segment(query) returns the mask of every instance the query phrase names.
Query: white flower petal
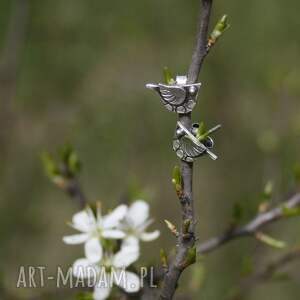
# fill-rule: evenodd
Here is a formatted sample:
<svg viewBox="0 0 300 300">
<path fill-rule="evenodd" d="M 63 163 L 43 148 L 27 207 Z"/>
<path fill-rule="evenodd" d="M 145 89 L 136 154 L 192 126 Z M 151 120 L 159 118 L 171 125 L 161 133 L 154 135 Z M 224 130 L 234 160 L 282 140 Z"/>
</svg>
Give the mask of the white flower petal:
<svg viewBox="0 0 300 300">
<path fill-rule="evenodd" d="M 75 261 L 72 267 L 73 275 L 78 278 L 84 279 L 86 278 L 90 278 L 92 279 L 96 277 L 97 275 L 98 270 L 97 267 L 92 265 L 86 258 L 82 258 Z"/>
<path fill-rule="evenodd" d="M 89 236 L 89 234 L 85 233 L 81 233 L 83 234 L 77 234 L 68 236 L 64 236 L 63 239 L 64 243 L 71 245 L 78 244 L 80 244 L 86 242 Z"/>
<path fill-rule="evenodd" d="M 142 200 L 138 200 L 134 202 L 129 208 L 126 218 L 130 225 L 131 225 L 134 227 L 138 227 L 142 225 L 148 219 L 149 215 L 149 204 Z"/>
<path fill-rule="evenodd" d="M 122 288 L 123 289 L 128 293 L 135 293 L 139 291 L 140 289 L 140 279 L 138 275 L 129 271 L 121 270 L 115 274 L 114 279 L 115 284 Z"/>
<path fill-rule="evenodd" d="M 97 285 L 94 288 L 93 299 L 96 300 L 103 300 L 108 298 L 110 294 L 111 290 L 111 287 L 109 283 L 108 282 L 107 286 Z"/>
<path fill-rule="evenodd" d="M 115 229 L 104 229 L 102 233 L 102 235 L 104 238 L 111 239 L 121 239 L 125 237 L 126 235 L 123 231 Z"/>
<path fill-rule="evenodd" d="M 148 227 L 155 221 L 152 219 L 148 219 L 148 220 L 139 226 L 138 229 L 139 232 L 144 232 L 147 228 Z"/>
<path fill-rule="evenodd" d="M 139 241 L 138 237 L 134 236 L 135 235 L 131 235 L 127 237 L 123 240 L 123 241 L 121 249 L 125 249 L 125 248 L 129 247 L 131 248 L 136 247 L 136 249 L 139 249 Z"/>
<path fill-rule="evenodd" d="M 103 253 L 102 247 L 98 238 L 96 237 L 89 240 L 85 243 L 85 255 L 88 260 L 92 263 L 96 263 L 100 261 L 102 259 Z"/>
<path fill-rule="evenodd" d="M 95 224 L 96 221 L 96 217 L 93 211 L 90 206 L 87 206 L 86 209 L 85 209 L 91 221 Z"/>
<path fill-rule="evenodd" d="M 137 239 L 132 237 L 125 240 L 121 247 L 120 251 L 116 253 L 113 259 L 112 265 L 117 268 L 122 268 L 127 267 L 137 260 L 139 257 L 140 253 L 139 244 Z"/>
<path fill-rule="evenodd" d="M 127 212 L 128 208 L 126 205 L 121 205 L 116 208 L 110 213 L 103 217 L 103 228 L 112 228 L 118 226 L 120 221 L 124 218 Z"/>
<path fill-rule="evenodd" d="M 84 232 L 88 232 L 94 229 L 95 227 L 95 218 L 93 214 L 90 209 L 89 207 L 88 209 L 81 211 L 75 214 L 72 219 L 73 225 L 73 227 L 80 231 Z"/>
<path fill-rule="evenodd" d="M 145 242 L 152 241 L 158 238 L 160 234 L 160 231 L 158 230 L 151 232 L 148 233 L 146 232 L 141 233 L 140 238 L 141 240 Z"/>
</svg>

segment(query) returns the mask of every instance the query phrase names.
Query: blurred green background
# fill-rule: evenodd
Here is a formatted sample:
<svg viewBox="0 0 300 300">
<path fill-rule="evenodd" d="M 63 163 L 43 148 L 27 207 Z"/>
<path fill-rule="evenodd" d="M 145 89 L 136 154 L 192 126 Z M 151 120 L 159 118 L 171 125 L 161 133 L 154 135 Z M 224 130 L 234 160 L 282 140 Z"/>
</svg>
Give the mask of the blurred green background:
<svg viewBox="0 0 300 300">
<path fill-rule="evenodd" d="M 151 204 L 152 214 L 156 221 L 155 226 L 161 229 L 161 238 L 152 244 L 143 244 L 143 260 L 158 262 L 160 248 L 171 249 L 175 242 L 163 223 L 163 219 L 180 222 L 179 204 L 171 183 L 172 168 L 178 162 L 170 144 L 177 116 L 166 111 L 155 94 L 145 88 L 145 83 L 162 81 L 162 68 L 167 65 L 175 74 L 184 74 L 189 65 L 194 44 L 199 1 L 191 0 L 98 1 L 94 0 L 0 0 L 0 155 L 0 276 L 2 299 L 52 299 L 43 289 L 15 289 L 19 265 L 42 265 L 53 271 L 57 265 L 69 266 L 77 258 L 83 255 L 82 247 L 71 247 L 63 244 L 60 237 L 71 232 L 66 223 L 77 209 L 76 205 L 44 176 L 39 156 L 43 150 L 53 151 L 66 142 L 72 143 L 81 157 L 83 169 L 80 179 L 90 201 L 101 200 L 106 209 L 114 207 L 125 193 L 136 197 L 142 194 Z M 250 1 L 215 1 L 212 19 L 212 24 L 226 12 L 232 25 L 207 58 L 200 79 L 203 83 L 199 102 L 193 114 L 194 121 L 204 120 L 209 127 L 221 122 L 223 129 L 215 135 L 215 152 L 221 157 L 215 163 L 208 158 L 199 159 L 195 165 L 195 176 L 194 180 L 199 239 L 203 240 L 226 229 L 230 220 L 234 203 L 239 201 L 246 209 L 246 216 L 250 217 L 254 214 L 264 186 L 268 180 L 273 180 L 275 188 L 274 204 L 294 187 L 292 169 L 299 159 L 300 142 L 300 36 L 299 1 L 254 0 Z M 256 267 L 281 254 L 279 250 L 270 249 L 251 239 L 234 242 L 204 258 L 201 266 L 195 266 L 185 273 L 178 293 L 188 291 L 193 299 L 217 300 L 226 299 L 234 287 L 239 283 L 245 262 L 251 258 Z M 295 263 L 288 267 L 293 276 L 293 280 L 262 285 L 247 295 L 247 299 L 299 299 L 300 264 Z M 270 227 L 268 232 L 294 246 L 300 242 L 300 220 L 294 219 Z M 198 267 L 205 268 L 205 278 L 200 282 L 199 274 Z M 73 299 L 73 296 L 64 295 L 63 299 Z M 54 288 L 48 285 L 47 292 Z"/>
</svg>

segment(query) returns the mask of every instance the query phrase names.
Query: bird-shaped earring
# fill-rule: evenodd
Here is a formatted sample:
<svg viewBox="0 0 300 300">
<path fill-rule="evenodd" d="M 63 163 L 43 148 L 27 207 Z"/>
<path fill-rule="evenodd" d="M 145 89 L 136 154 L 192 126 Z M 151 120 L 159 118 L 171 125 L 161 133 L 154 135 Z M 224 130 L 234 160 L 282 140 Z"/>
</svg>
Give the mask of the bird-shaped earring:
<svg viewBox="0 0 300 300">
<path fill-rule="evenodd" d="M 197 138 L 197 132 L 199 128 L 199 124 L 195 122 L 192 126 L 192 130 L 190 131 L 180 122 L 178 121 L 174 139 L 173 142 L 173 149 L 181 160 L 188 162 L 193 162 L 195 158 L 197 158 L 205 154 L 209 155 L 211 159 L 216 160 L 217 156 L 209 150 L 214 147 L 214 142 L 212 138 L 208 135 L 219 129 L 222 126 L 218 125 L 208 131 L 206 137 L 200 142 Z"/>
<path fill-rule="evenodd" d="M 167 85 L 159 83 L 157 84 L 147 84 L 146 86 L 147 88 L 155 90 L 159 95 L 163 104 L 167 110 L 175 112 L 179 114 L 183 114 L 191 112 L 197 103 L 197 99 L 198 93 L 200 89 L 201 83 L 187 84 L 187 76 L 177 76 L 174 84 Z"/>
</svg>

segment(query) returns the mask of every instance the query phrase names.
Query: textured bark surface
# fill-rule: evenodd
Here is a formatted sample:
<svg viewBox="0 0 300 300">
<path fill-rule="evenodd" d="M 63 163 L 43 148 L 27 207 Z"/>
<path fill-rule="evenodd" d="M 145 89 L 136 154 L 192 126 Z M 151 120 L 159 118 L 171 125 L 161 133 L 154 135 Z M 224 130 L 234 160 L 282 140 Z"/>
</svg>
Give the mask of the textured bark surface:
<svg viewBox="0 0 300 300">
<path fill-rule="evenodd" d="M 193 163 L 188 163 L 181 160 L 181 169 L 183 193 L 180 197 L 182 220 L 182 229 L 178 238 L 175 258 L 173 260 L 169 265 L 168 269 L 164 277 L 163 282 L 160 299 L 172 299 L 176 290 L 181 273 L 190 265 L 189 256 L 195 244 L 195 233 L 194 229 L 195 225 L 193 195 Z M 188 83 L 194 83 L 197 81 L 204 59 L 207 54 L 207 41 L 209 22 L 212 4 L 212 0 L 201 0 L 201 9 L 195 48 L 190 66 L 188 72 Z M 179 121 L 187 128 L 191 128 L 192 122 L 191 113 L 187 114 L 179 114 L 178 117 Z M 187 229 L 184 229 L 186 222 L 190 223 Z"/>
</svg>

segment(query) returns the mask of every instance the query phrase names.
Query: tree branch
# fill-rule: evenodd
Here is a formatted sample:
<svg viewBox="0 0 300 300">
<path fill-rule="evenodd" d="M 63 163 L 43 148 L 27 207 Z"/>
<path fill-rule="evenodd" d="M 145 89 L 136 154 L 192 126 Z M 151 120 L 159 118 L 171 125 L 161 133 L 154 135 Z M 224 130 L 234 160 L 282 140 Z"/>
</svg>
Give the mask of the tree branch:
<svg viewBox="0 0 300 300">
<path fill-rule="evenodd" d="M 191 63 L 188 72 L 188 83 L 195 83 L 199 76 L 202 66 L 204 60 L 207 54 L 207 48 L 208 34 L 209 24 L 212 6 L 212 0 L 201 0 L 202 6 L 202 13 L 201 11 L 198 27 L 198 32 L 195 49 L 193 54 Z"/>
<path fill-rule="evenodd" d="M 293 208 L 300 207 L 300 193 L 293 195 L 289 200 L 284 202 L 280 205 L 264 213 L 258 214 L 255 218 L 245 225 L 239 228 L 226 232 L 219 236 L 210 239 L 204 242 L 197 246 L 197 252 L 200 254 L 204 254 L 209 253 L 217 249 L 223 245 L 235 239 L 245 237 L 254 236 L 256 232 L 264 227 L 269 224 L 275 221 L 280 220 L 286 217 L 284 213 L 283 207 L 290 209 Z"/>
<path fill-rule="evenodd" d="M 77 179 L 75 178 L 70 178 L 67 183 L 66 190 L 65 190 L 70 197 L 77 203 L 80 209 L 84 209 L 87 204 L 87 199 L 84 193 L 83 192 L 81 187 Z"/>
<path fill-rule="evenodd" d="M 66 164 L 62 164 L 61 168 L 61 173 L 63 176 L 63 180 L 61 184 L 59 182 L 58 184 L 62 189 L 64 191 L 70 196 L 70 198 L 74 200 L 78 205 L 80 209 L 84 209 L 88 203 L 87 198 L 84 193 L 79 182 L 77 176 L 73 175 Z"/>
<path fill-rule="evenodd" d="M 272 261 L 256 272 L 247 278 L 242 281 L 238 289 L 234 294 L 234 295 L 229 298 L 232 300 L 241 300 L 245 294 L 251 290 L 258 285 L 266 282 L 273 279 L 273 277 L 276 273 L 278 271 L 283 267 L 288 264 L 296 260 L 300 259 L 300 247 L 297 247 L 282 255 L 277 259 Z"/>
<path fill-rule="evenodd" d="M 195 243 L 194 226 L 194 211 L 192 185 L 193 175 L 193 163 L 181 162 L 182 188 L 183 186 L 182 194 L 179 198 L 181 203 L 182 219 L 182 229 L 177 239 L 177 250 L 175 258 L 170 264 L 164 277 L 160 297 L 160 299 L 172 299 L 178 284 L 178 281 L 182 273 L 189 265 L 193 263 L 193 248 Z M 207 41 L 209 21 L 211 12 L 212 0 L 201 0 L 202 6 L 199 23 L 195 49 L 192 57 L 192 61 L 188 71 L 188 82 L 193 83 L 197 81 L 204 59 L 207 53 Z M 191 113 L 187 114 L 179 114 L 178 117 L 179 121 L 187 128 L 191 128 Z"/>
</svg>

